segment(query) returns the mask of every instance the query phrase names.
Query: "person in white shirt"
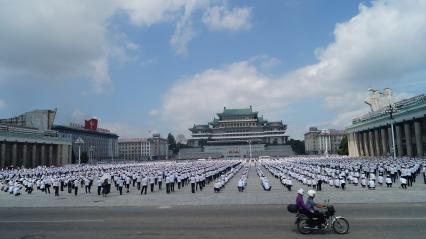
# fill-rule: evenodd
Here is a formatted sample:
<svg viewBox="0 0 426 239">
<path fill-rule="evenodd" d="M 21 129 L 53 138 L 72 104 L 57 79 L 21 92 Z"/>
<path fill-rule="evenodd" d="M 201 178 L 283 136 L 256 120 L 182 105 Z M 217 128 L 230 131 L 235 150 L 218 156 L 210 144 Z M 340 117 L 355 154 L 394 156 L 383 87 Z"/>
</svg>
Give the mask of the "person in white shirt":
<svg viewBox="0 0 426 239">
<path fill-rule="evenodd" d="M 407 189 L 407 179 L 401 176 L 400 178 L 401 186 L 402 189 Z"/>
<path fill-rule="evenodd" d="M 141 180 L 142 187 L 141 194 L 141 195 L 143 194 L 147 194 L 148 179 L 146 175 L 145 174 Z"/>
<path fill-rule="evenodd" d="M 54 178 L 53 183 L 52 181 L 55 196 L 59 196 L 59 180 L 56 178 Z"/>
<path fill-rule="evenodd" d="M 120 176 L 117 181 L 118 187 L 118 189 L 121 196 L 122 194 L 122 192 L 124 184 L 124 181 Z"/>
<path fill-rule="evenodd" d="M 392 187 L 392 180 L 390 176 L 389 175 L 387 176 L 385 182 L 386 180 L 386 184 L 388 188 L 391 187 Z"/>
<path fill-rule="evenodd" d="M 218 179 L 214 184 L 214 192 L 216 193 L 220 192 L 221 186 L 221 184 Z"/>
<path fill-rule="evenodd" d="M 191 189 L 192 193 L 195 193 L 196 181 L 195 175 L 191 175 L 190 180 L 191 185 Z"/>
<path fill-rule="evenodd" d="M 368 183 L 368 189 L 373 190 L 375 190 L 375 181 L 370 178 L 370 179 Z"/>
<path fill-rule="evenodd" d="M 74 193 L 76 197 L 78 193 L 78 186 L 79 182 L 77 178 L 73 181 L 74 187 Z"/>
<path fill-rule="evenodd" d="M 381 186 L 383 183 L 384 179 L 382 175 L 379 175 L 377 179 L 378 184 Z"/>
<path fill-rule="evenodd" d="M 243 192 L 244 190 L 244 183 L 243 179 L 240 179 L 238 182 L 238 190 L 239 192 Z"/>
</svg>

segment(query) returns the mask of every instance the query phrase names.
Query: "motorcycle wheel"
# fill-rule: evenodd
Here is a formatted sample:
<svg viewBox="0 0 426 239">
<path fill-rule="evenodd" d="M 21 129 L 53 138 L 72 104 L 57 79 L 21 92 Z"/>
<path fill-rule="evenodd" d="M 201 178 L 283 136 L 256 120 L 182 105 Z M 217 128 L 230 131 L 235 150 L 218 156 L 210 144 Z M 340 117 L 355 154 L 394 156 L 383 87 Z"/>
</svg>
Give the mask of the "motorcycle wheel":
<svg viewBox="0 0 426 239">
<path fill-rule="evenodd" d="M 310 225 L 309 224 L 307 219 L 303 219 L 299 221 L 297 225 L 298 231 L 302 234 L 308 234 L 312 233 L 312 230 Z"/>
<path fill-rule="evenodd" d="M 338 234 L 344 234 L 348 233 L 350 226 L 349 227 L 349 222 L 344 218 L 336 218 L 332 226 L 334 231 Z"/>
</svg>

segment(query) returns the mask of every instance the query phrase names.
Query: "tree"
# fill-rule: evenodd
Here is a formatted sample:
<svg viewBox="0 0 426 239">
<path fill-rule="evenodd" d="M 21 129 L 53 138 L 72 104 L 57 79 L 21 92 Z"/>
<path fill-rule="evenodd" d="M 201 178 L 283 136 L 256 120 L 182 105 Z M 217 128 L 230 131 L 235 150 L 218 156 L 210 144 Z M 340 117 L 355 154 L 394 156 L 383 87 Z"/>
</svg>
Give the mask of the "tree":
<svg viewBox="0 0 426 239">
<path fill-rule="evenodd" d="M 178 150 L 175 138 L 171 133 L 169 133 L 167 139 L 169 147 L 169 150 L 173 151 L 174 155 L 175 154 L 179 151 Z"/>
<path fill-rule="evenodd" d="M 295 153 L 295 154 L 300 155 L 304 155 L 305 153 L 305 148 L 304 141 L 292 139 L 291 140 L 290 138 L 289 143 L 292 149 Z"/>
<path fill-rule="evenodd" d="M 348 147 L 348 139 L 346 135 L 342 137 L 337 153 L 340 155 L 347 155 L 349 154 Z"/>
</svg>

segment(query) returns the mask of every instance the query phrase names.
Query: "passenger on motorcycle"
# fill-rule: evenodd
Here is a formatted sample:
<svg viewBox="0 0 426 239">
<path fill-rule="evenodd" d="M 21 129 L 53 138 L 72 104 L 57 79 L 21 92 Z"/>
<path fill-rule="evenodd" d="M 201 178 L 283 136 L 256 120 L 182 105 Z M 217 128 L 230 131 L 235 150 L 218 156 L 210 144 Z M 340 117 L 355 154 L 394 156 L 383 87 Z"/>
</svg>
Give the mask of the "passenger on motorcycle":
<svg viewBox="0 0 426 239">
<path fill-rule="evenodd" d="M 318 218 L 318 219 L 321 224 L 324 223 L 325 223 L 325 215 L 316 209 L 327 207 L 324 205 L 319 203 L 315 203 L 314 199 L 316 194 L 316 191 L 314 190 L 309 190 L 307 194 L 308 194 L 308 198 L 306 202 L 306 206 L 309 212 L 309 214 L 305 214 L 309 217 Z"/>
<path fill-rule="evenodd" d="M 296 203 L 297 209 L 299 213 L 307 215 L 307 216 L 310 215 L 310 212 L 308 208 L 305 204 L 303 197 L 304 191 L 301 187 L 298 191 L 297 189 L 297 194 Z"/>
</svg>

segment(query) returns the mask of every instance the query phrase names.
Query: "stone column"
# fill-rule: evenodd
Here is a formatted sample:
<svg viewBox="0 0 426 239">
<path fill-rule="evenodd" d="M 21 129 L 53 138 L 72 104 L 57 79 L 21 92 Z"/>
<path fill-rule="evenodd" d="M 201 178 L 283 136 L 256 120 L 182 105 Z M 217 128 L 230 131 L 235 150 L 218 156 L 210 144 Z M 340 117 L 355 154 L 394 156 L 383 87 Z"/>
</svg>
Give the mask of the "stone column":
<svg viewBox="0 0 426 239">
<path fill-rule="evenodd" d="M 364 149 L 364 141 L 363 136 L 364 136 L 362 132 L 360 132 L 358 133 L 359 141 L 360 155 L 362 156 L 366 156 Z"/>
<path fill-rule="evenodd" d="M 56 156 L 57 154 L 56 164 L 59 166 L 63 165 L 62 164 L 62 154 L 63 156 L 62 148 L 62 144 L 58 144 L 57 147 Z"/>
<path fill-rule="evenodd" d="M 356 135 L 356 142 L 357 150 L 358 154 L 357 152 L 358 157 L 361 156 L 363 156 L 362 151 L 362 145 L 361 136 L 360 132 L 357 132 Z"/>
<path fill-rule="evenodd" d="M 422 157 L 423 155 L 423 150 L 422 133 L 421 125 L 420 121 L 415 121 L 414 124 L 415 137 L 416 145 L 416 152 L 417 152 L 416 156 L 418 157 Z"/>
<path fill-rule="evenodd" d="M 51 166 L 53 163 L 53 146 L 51 143 L 49 146 L 48 162 L 48 166 Z"/>
<path fill-rule="evenodd" d="M 368 131 L 369 145 L 369 150 L 370 156 L 375 156 L 374 145 L 374 136 L 373 131 L 369 130 L 371 131 Z"/>
<path fill-rule="evenodd" d="M 392 156 L 393 156 L 393 151 L 391 150 L 393 146 L 392 135 L 392 128 L 390 125 L 388 128 L 388 141 L 389 151 Z"/>
<path fill-rule="evenodd" d="M 6 143 L 0 143 L 0 169 L 4 169 L 6 165 Z"/>
<path fill-rule="evenodd" d="M 413 156 L 412 143 L 412 137 L 411 133 L 410 122 L 406 122 L 404 125 L 404 129 L 406 142 L 407 156 Z"/>
<path fill-rule="evenodd" d="M 72 147 L 70 144 L 67 148 L 66 146 L 68 155 L 67 161 L 67 164 L 71 164 L 72 162 Z"/>
<path fill-rule="evenodd" d="M 365 156 L 371 156 L 369 148 L 369 142 L 368 131 L 365 131 L 363 134 L 364 148 Z"/>
<path fill-rule="evenodd" d="M 401 125 L 394 125 L 396 133 L 395 131 L 395 133 L 396 141 L 395 139 L 396 144 L 397 154 L 398 157 L 402 157 L 403 156 L 402 145 L 402 138 Z"/>
<path fill-rule="evenodd" d="M 376 156 L 378 156 L 382 155 L 381 153 L 380 146 L 379 133 L 379 129 L 375 129 L 374 132 L 374 149 L 375 149 L 374 151 Z"/>
<path fill-rule="evenodd" d="M 45 145 L 43 144 L 41 146 L 41 150 L 40 159 L 41 165 L 44 165 L 42 166 L 46 165 L 46 158 L 45 149 Z"/>
<path fill-rule="evenodd" d="M 11 163 L 15 168 L 17 165 L 17 143 L 13 143 L 12 146 L 12 159 Z"/>
<path fill-rule="evenodd" d="M 380 133 L 381 131 L 381 142 L 382 156 L 387 156 L 389 153 L 388 147 L 387 145 L 388 141 L 388 137 L 386 135 L 387 131 L 386 128 L 381 128 Z"/>
<path fill-rule="evenodd" d="M 34 168 L 38 166 L 37 163 L 37 146 L 38 145 L 34 144 L 32 146 L 31 158 L 32 164 L 31 166 Z"/>
<path fill-rule="evenodd" d="M 25 168 L 29 168 L 30 167 L 29 165 L 29 161 L 27 155 L 27 143 L 24 143 L 22 149 L 22 164 Z"/>
</svg>

